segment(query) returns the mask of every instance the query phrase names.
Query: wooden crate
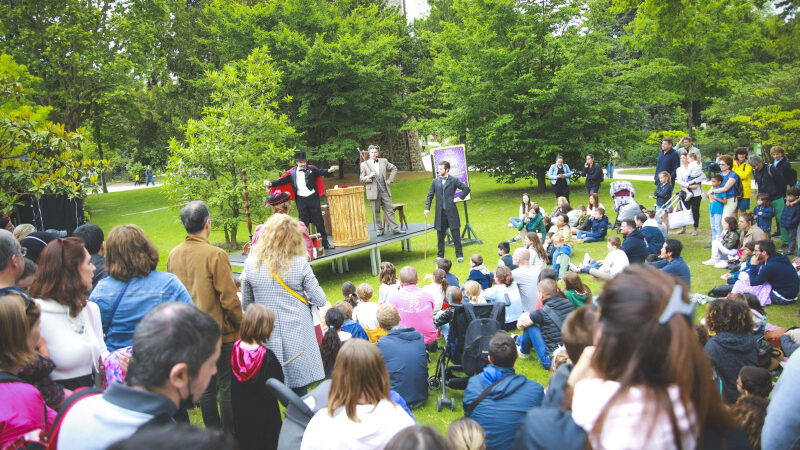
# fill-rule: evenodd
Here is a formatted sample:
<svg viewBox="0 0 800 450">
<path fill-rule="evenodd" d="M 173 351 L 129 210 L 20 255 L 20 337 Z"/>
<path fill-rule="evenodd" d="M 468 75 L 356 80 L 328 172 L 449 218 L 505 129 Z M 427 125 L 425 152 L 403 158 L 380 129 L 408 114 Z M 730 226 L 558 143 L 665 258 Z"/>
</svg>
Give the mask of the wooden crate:
<svg viewBox="0 0 800 450">
<path fill-rule="evenodd" d="M 332 241 L 334 246 L 353 246 L 370 241 L 368 231 L 364 200 L 365 186 L 353 186 L 353 187 L 329 189 L 326 191 L 331 221 Z"/>
</svg>

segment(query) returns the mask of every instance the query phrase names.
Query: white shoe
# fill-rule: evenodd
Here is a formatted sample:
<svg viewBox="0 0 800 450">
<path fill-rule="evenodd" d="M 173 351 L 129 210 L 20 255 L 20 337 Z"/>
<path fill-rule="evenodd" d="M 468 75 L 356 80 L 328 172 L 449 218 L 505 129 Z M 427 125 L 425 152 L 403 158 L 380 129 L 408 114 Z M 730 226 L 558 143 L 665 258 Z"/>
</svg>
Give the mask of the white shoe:
<svg viewBox="0 0 800 450">
<path fill-rule="evenodd" d="M 530 356 L 529 355 L 522 352 L 521 350 L 521 346 L 517 344 L 518 358 L 522 359 L 526 359 Z"/>
<path fill-rule="evenodd" d="M 574 264 L 572 263 L 570 263 L 568 269 L 573 272 L 579 273 L 580 272 L 580 268 Z"/>
<path fill-rule="evenodd" d="M 584 256 L 583 261 L 583 265 L 586 266 L 590 264 L 592 260 L 591 259 L 588 253 L 585 253 Z"/>
<path fill-rule="evenodd" d="M 725 269 L 728 267 L 728 261 L 726 260 L 721 260 L 714 264 L 714 268 Z"/>
<path fill-rule="evenodd" d="M 690 200 L 693 196 L 693 194 L 690 190 L 685 196 L 685 200 L 683 201 L 687 201 Z"/>
<path fill-rule="evenodd" d="M 711 257 L 711 259 L 707 260 L 702 262 L 703 265 L 714 265 L 719 261 Z"/>
<path fill-rule="evenodd" d="M 514 224 L 509 223 L 508 224 L 507 226 L 510 228 L 516 228 L 512 225 Z"/>
<path fill-rule="evenodd" d="M 725 276 L 728 274 L 724 274 L 720 276 L 721 279 L 726 281 L 729 279 Z"/>
</svg>

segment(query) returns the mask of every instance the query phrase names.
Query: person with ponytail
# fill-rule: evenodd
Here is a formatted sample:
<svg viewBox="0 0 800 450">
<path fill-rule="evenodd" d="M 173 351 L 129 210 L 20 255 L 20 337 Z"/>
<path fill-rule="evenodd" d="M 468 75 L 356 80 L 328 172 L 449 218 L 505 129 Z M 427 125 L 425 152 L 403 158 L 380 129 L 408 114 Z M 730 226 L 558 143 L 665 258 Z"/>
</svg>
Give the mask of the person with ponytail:
<svg viewBox="0 0 800 450">
<path fill-rule="evenodd" d="M 494 286 L 484 291 L 483 296 L 488 303 L 501 302 L 506 304 L 505 311 L 505 323 L 503 328 L 507 331 L 515 330 L 517 320 L 522 313 L 522 305 L 520 293 L 518 285 L 514 281 L 510 268 L 502 265 L 496 269 L 494 277 Z"/>
<path fill-rule="evenodd" d="M 343 324 L 345 320 L 345 316 L 341 309 L 337 308 L 331 308 L 326 312 L 325 319 L 328 328 L 323 337 L 320 349 L 326 378 L 330 378 L 340 348 L 343 342 L 348 340 L 352 337 L 351 333 L 341 330 Z"/>
</svg>

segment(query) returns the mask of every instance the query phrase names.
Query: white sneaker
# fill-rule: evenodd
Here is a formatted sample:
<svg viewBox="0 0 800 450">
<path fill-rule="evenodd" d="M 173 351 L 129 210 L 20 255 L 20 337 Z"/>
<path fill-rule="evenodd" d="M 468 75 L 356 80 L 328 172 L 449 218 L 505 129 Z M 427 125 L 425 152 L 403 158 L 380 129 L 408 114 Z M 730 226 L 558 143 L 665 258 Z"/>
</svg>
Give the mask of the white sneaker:
<svg viewBox="0 0 800 450">
<path fill-rule="evenodd" d="M 711 257 L 711 259 L 707 260 L 702 262 L 703 265 L 714 265 L 719 261 Z"/>
<path fill-rule="evenodd" d="M 583 265 L 585 266 L 589 265 L 592 261 L 592 260 L 587 252 L 586 254 L 585 252 L 583 260 Z"/>
<path fill-rule="evenodd" d="M 728 274 L 724 274 L 720 276 L 721 279 L 726 281 L 729 279 L 725 276 Z"/>
<path fill-rule="evenodd" d="M 690 190 L 685 196 L 685 200 L 683 201 L 687 201 L 690 200 L 693 196 L 693 194 Z"/>
<path fill-rule="evenodd" d="M 521 346 L 517 344 L 518 358 L 522 359 L 526 359 L 530 356 L 529 355 L 522 352 L 521 350 Z"/>
<path fill-rule="evenodd" d="M 726 260 L 721 260 L 714 264 L 714 268 L 725 269 L 728 267 L 728 261 Z"/>
<path fill-rule="evenodd" d="M 507 226 L 510 228 L 516 228 L 512 225 L 514 224 L 509 223 L 508 224 Z"/>
<path fill-rule="evenodd" d="M 573 272 L 579 273 L 580 272 L 580 268 L 574 264 L 572 263 L 570 263 L 568 269 Z"/>
</svg>

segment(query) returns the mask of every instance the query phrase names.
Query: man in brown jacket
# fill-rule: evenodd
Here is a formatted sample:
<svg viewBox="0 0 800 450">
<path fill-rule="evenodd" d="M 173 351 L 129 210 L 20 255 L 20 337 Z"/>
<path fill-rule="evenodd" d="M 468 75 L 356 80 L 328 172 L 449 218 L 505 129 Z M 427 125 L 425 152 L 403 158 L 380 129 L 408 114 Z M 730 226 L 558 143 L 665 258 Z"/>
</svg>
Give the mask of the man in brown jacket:
<svg viewBox="0 0 800 450">
<path fill-rule="evenodd" d="M 402 234 L 406 231 L 400 230 L 396 222 L 391 193 L 389 186 L 394 181 L 398 168 L 384 158 L 379 158 L 379 147 L 375 145 L 369 145 L 369 158 L 360 164 L 360 182 L 366 185 L 366 195 L 371 204 L 373 211 L 373 220 L 377 236 L 383 235 L 384 231 L 380 211 L 382 206 L 389 227 L 393 234 Z"/>
<path fill-rule="evenodd" d="M 200 401 L 202 416 L 206 427 L 221 428 L 232 437 L 234 430 L 231 403 L 231 376 L 230 358 L 234 342 L 239 338 L 239 329 L 242 317 L 242 310 L 228 257 L 225 251 L 210 244 L 207 239 L 210 233 L 210 219 L 209 210 L 203 201 L 194 201 L 187 204 L 180 212 L 181 219 L 188 234 L 185 241 L 171 251 L 167 260 L 167 271 L 176 275 L 188 290 L 196 306 L 201 310 L 211 315 L 222 326 L 222 349 L 217 365 L 217 375 L 212 378 Z M 221 408 L 221 423 L 217 403 L 218 391 Z"/>
</svg>

